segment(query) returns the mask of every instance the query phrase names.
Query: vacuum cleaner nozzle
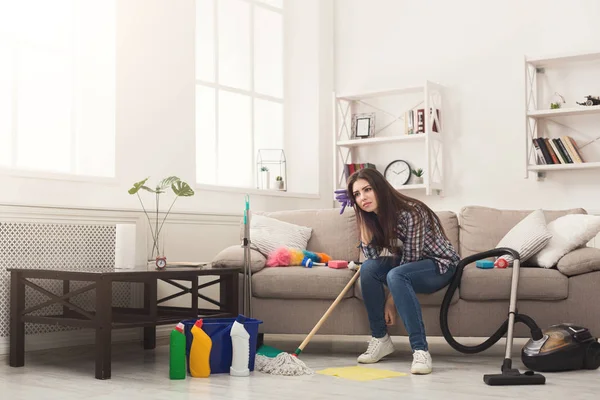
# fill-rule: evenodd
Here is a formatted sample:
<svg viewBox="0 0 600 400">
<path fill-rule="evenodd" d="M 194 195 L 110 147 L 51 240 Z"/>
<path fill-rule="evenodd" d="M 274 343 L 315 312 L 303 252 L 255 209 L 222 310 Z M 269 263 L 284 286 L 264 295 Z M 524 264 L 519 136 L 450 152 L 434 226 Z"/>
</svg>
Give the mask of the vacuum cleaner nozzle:
<svg viewBox="0 0 600 400">
<path fill-rule="evenodd" d="M 485 383 L 492 386 L 507 385 L 532 385 L 545 384 L 545 377 L 532 371 L 526 371 L 525 373 L 521 374 L 517 369 L 505 371 L 500 374 L 488 374 L 484 375 L 483 379 Z"/>
</svg>

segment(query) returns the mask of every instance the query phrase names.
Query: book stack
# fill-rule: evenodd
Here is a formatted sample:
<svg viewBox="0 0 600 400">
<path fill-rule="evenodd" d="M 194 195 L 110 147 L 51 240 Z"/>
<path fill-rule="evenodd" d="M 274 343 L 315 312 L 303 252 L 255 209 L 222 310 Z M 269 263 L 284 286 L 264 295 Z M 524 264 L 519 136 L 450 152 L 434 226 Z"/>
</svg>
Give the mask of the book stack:
<svg viewBox="0 0 600 400">
<path fill-rule="evenodd" d="M 375 165 L 371 163 L 356 163 L 352 164 L 345 164 L 344 169 L 345 174 L 347 179 L 355 172 L 362 169 L 367 168 L 371 168 L 376 169 Z"/>
<path fill-rule="evenodd" d="M 547 138 L 534 138 L 533 142 L 536 152 L 537 164 L 558 164 L 581 163 L 585 162 L 577 145 L 574 139 L 569 136 L 561 136 L 563 137 L 553 139 Z"/>
</svg>

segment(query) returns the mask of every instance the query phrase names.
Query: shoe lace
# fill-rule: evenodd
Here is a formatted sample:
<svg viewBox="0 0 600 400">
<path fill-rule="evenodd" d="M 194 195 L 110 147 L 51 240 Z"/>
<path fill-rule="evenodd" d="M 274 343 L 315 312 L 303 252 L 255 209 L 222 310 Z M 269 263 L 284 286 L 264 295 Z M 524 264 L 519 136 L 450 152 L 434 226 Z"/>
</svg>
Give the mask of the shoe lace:
<svg viewBox="0 0 600 400">
<path fill-rule="evenodd" d="M 371 354 L 375 353 L 380 344 L 380 341 L 376 338 L 372 337 L 368 345 L 368 347 L 366 351 L 366 354 Z"/>
<path fill-rule="evenodd" d="M 427 362 L 427 357 L 425 352 L 421 350 L 416 350 L 413 355 L 414 359 L 413 361 L 417 363 L 421 363 L 426 364 Z"/>
</svg>

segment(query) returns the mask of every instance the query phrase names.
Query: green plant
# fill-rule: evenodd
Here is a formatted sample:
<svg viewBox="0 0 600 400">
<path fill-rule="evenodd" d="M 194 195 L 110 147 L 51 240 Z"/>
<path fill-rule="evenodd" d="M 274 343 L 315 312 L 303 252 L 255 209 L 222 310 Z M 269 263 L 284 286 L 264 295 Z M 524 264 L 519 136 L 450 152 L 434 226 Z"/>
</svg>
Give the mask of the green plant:
<svg viewBox="0 0 600 400">
<path fill-rule="evenodd" d="M 283 180 L 282 176 L 277 176 L 276 179 L 276 181 L 282 181 Z"/>
<path fill-rule="evenodd" d="M 417 169 L 413 169 L 411 170 L 412 174 L 413 174 L 417 177 L 422 177 L 424 173 L 423 169 L 421 168 Z"/>
<path fill-rule="evenodd" d="M 264 166 L 262 166 L 260 170 L 263 171 L 269 171 L 268 167 Z"/>
<path fill-rule="evenodd" d="M 159 255 L 159 236 L 165 221 L 176 200 L 180 197 L 190 197 L 195 194 L 190 186 L 179 178 L 175 176 L 170 176 L 160 181 L 154 189 L 151 188 L 145 185 L 149 177 L 132 185 L 134 186 L 127 191 L 131 195 L 136 194 L 142 206 L 142 208 L 148 220 L 153 240 L 153 246 L 151 258 L 154 258 L 154 252 L 156 249 L 156 254 Z M 156 220 L 154 229 L 149 215 L 139 194 L 140 189 L 142 189 L 155 194 L 156 202 Z M 159 209 L 160 195 L 166 192 L 169 186 L 175 195 L 175 197 L 163 219 L 159 227 Z"/>
</svg>

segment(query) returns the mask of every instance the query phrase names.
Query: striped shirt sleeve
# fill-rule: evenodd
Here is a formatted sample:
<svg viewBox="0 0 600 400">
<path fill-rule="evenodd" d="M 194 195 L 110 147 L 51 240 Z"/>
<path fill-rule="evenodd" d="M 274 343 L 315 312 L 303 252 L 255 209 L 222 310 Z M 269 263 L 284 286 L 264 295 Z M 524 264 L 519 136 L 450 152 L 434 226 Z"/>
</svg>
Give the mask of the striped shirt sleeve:
<svg viewBox="0 0 600 400">
<path fill-rule="evenodd" d="M 412 213 L 408 212 L 403 213 L 405 233 L 404 247 L 401 258 L 400 264 L 403 264 L 421 260 L 425 242 L 424 220 L 426 217 L 419 209 L 420 217 L 420 221 L 418 221 Z"/>
<path fill-rule="evenodd" d="M 359 246 L 363 252 L 365 258 L 370 259 L 374 259 L 378 257 L 379 257 L 380 251 L 377 247 L 372 244 L 372 242 L 367 245 L 364 245 L 362 241 L 361 242 Z"/>
</svg>

